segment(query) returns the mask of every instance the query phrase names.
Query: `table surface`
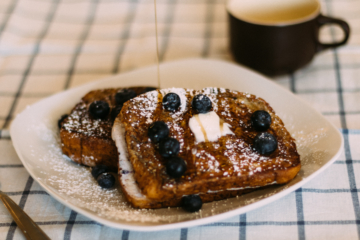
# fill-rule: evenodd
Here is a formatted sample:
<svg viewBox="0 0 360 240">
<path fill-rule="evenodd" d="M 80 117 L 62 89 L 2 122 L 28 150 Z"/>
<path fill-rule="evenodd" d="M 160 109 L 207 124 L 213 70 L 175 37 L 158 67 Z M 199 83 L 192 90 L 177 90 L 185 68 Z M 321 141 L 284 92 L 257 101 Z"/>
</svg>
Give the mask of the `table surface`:
<svg viewBox="0 0 360 240">
<path fill-rule="evenodd" d="M 321 0 L 323 14 L 345 19 L 351 26 L 351 36 L 346 46 L 319 53 L 308 66 L 292 74 L 273 78 L 275 82 L 307 101 L 340 129 L 345 141 L 343 154 L 326 171 L 296 191 L 266 206 L 238 216 L 203 226 L 147 233 L 115 229 L 97 223 L 66 207 L 47 194 L 29 175 L 21 163 L 13 147 L 8 129 L 15 116 L 29 105 L 60 91 L 109 76 L 156 64 L 153 0 L 1 0 L 0 5 L 0 188 L 5 192 L 29 214 L 52 239 L 207 239 L 360 239 L 360 206 L 359 201 L 360 169 L 360 84 L 360 0 Z M 160 62 L 197 57 L 233 61 L 228 50 L 227 18 L 223 0 L 157 0 Z M 0 239 L 20 239 L 24 238 L 4 206 L 0 204 Z M 343 38 L 342 31 L 336 27 L 326 26 L 321 29 L 321 40 L 329 42 Z"/>
</svg>

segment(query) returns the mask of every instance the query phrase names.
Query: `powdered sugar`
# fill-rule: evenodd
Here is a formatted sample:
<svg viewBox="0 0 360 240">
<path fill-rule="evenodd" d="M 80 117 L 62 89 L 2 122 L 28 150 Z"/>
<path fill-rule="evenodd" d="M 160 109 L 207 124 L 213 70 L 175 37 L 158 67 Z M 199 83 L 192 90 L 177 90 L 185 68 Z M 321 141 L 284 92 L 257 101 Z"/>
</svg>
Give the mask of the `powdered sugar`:
<svg viewBox="0 0 360 240">
<path fill-rule="evenodd" d="M 148 124 L 152 123 L 152 118 L 151 120 L 152 114 L 155 110 L 157 106 L 158 95 L 158 91 L 155 90 L 155 91 L 148 92 L 137 97 L 137 99 L 143 102 L 144 104 L 144 108 L 143 106 L 141 113 L 140 111 L 141 116 L 145 117 L 147 118 L 147 122 Z M 135 107 L 137 107 L 136 105 Z"/>
<path fill-rule="evenodd" d="M 73 111 L 69 116 L 63 123 L 63 128 L 68 132 L 75 132 L 89 136 L 96 136 L 109 137 L 110 132 L 111 128 L 110 120 L 106 120 L 96 119 L 89 117 L 85 117 L 88 113 L 87 104 L 84 102 L 82 102 L 77 105 Z"/>
</svg>

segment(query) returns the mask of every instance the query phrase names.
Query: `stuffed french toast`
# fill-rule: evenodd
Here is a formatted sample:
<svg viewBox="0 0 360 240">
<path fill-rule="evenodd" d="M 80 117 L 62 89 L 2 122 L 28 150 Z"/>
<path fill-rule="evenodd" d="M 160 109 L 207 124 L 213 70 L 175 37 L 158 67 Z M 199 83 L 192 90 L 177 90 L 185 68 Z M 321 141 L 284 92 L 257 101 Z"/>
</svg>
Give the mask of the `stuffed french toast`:
<svg viewBox="0 0 360 240">
<path fill-rule="evenodd" d="M 156 89 L 152 87 L 131 87 L 129 88 L 116 88 L 102 89 L 91 91 L 84 96 L 79 103 L 77 103 L 68 115 L 64 115 L 59 121 L 61 145 L 63 153 L 76 163 L 92 167 L 102 165 L 116 170 L 118 166 L 118 155 L 116 147 L 111 137 L 111 131 L 114 120 L 119 113 L 124 103 L 130 99 L 135 97 L 140 94 Z"/>
<path fill-rule="evenodd" d="M 149 91 L 124 103 L 119 115 L 115 119 L 112 131 L 112 137 L 119 153 L 118 158 L 118 169 L 120 185 L 125 196 L 134 208 L 157 208 L 173 206 L 182 206 L 189 211 L 198 211 L 201 207 L 202 203 L 232 197 L 271 185 L 287 183 L 295 177 L 300 169 L 301 165 L 295 142 L 281 120 L 266 101 L 253 95 L 220 88 L 207 88 L 199 90 L 176 88 Z"/>
</svg>

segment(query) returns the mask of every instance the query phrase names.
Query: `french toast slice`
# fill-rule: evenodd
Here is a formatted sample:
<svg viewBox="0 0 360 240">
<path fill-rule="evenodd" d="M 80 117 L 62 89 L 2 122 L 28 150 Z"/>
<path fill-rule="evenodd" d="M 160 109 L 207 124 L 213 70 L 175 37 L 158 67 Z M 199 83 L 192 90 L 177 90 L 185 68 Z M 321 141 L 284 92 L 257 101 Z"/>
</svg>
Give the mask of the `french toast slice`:
<svg viewBox="0 0 360 240">
<path fill-rule="evenodd" d="M 205 202 L 232 197 L 270 185 L 287 183 L 296 176 L 300 169 L 301 165 L 295 142 L 285 127 L 282 121 L 266 101 L 253 95 L 220 88 L 206 88 L 202 90 L 180 89 L 174 88 L 148 92 L 125 103 L 113 126 L 112 135 L 119 152 L 119 172 L 120 184 L 127 199 L 134 207 L 145 208 L 156 208 L 170 206 L 179 206 L 182 196 L 197 194 Z M 189 126 L 189 121 L 197 114 L 191 106 L 192 99 L 198 94 L 202 94 L 210 98 L 212 103 L 212 110 L 220 119 L 221 126 L 226 125 L 232 133 L 221 136 L 217 140 L 199 142 Z M 178 140 L 180 144 L 180 150 L 178 154 L 186 163 L 186 172 L 179 178 L 174 178 L 169 176 L 166 169 L 166 159 L 159 154 L 159 146 L 150 139 L 148 135 L 149 126 L 155 121 L 162 121 L 166 123 L 169 129 L 169 136 Z M 272 121 L 270 127 L 265 132 L 272 134 L 277 139 L 277 147 L 271 154 L 261 154 L 254 148 L 254 140 L 259 133 L 251 123 L 251 115 L 258 110 L 264 110 L 270 114 Z M 162 105 L 163 97 L 170 92 L 176 93 L 180 97 L 181 105 L 176 111 L 166 111 Z"/>
<path fill-rule="evenodd" d="M 117 106 L 115 99 L 115 94 L 125 88 L 112 88 L 110 89 L 102 89 L 91 91 L 84 96 L 79 103 L 77 103 L 70 113 L 61 123 L 60 131 L 61 147 L 64 154 L 77 163 L 88 166 L 104 165 L 116 170 L 118 163 L 118 153 L 115 145 L 111 137 L 111 131 L 113 124 L 114 118 L 111 111 Z M 110 113 L 104 119 L 94 119 L 89 113 L 89 105 L 95 101 L 101 101 L 99 100 L 108 102 L 110 109 Z M 141 94 L 149 90 L 153 90 L 155 88 L 147 87 L 131 87 L 127 89 L 134 90 L 137 95 Z"/>
</svg>

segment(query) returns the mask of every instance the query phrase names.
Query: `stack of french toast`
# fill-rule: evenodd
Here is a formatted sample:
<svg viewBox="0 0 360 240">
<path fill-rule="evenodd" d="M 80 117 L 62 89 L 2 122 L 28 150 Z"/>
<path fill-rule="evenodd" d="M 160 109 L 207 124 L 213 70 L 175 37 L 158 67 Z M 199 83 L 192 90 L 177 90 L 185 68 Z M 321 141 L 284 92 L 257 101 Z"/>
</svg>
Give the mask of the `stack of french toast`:
<svg viewBox="0 0 360 240">
<path fill-rule="evenodd" d="M 221 88 L 208 88 L 197 90 L 180 88 L 158 89 L 150 87 L 133 87 L 129 88 L 103 89 L 89 92 L 72 110 L 70 114 L 61 118 L 59 125 L 63 153 L 77 163 L 92 167 L 92 173 L 102 187 L 112 187 L 114 183 L 114 174 L 107 173 L 116 171 L 122 192 L 133 208 L 157 208 L 179 206 L 190 212 L 198 211 L 204 203 L 233 197 L 275 184 L 284 184 L 292 180 L 300 170 L 301 165 L 295 142 L 281 120 L 266 101 L 253 95 Z"/>
</svg>

